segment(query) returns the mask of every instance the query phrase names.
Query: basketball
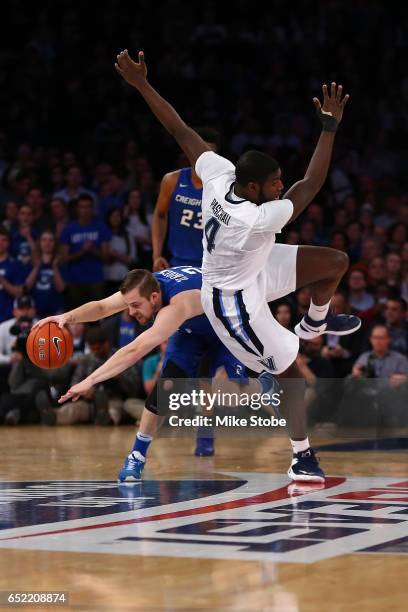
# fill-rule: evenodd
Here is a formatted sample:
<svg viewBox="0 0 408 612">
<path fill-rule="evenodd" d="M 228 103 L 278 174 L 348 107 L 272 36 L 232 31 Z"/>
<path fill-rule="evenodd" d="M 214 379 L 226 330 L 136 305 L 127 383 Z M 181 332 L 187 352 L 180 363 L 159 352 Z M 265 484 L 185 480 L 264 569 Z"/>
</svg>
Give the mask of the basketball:
<svg viewBox="0 0 408 612">
<path fill-rule="evenodd" d="M 61 328 L 53 321 L 31 331 L 27 339 L 26 347 L 28 356 L 32 362 L 40 368 L 49 369 L 55 369 L 60 367 L 67 363 L 73 354 L 73 341 L 72 336 L 69 330 L 65 328 Z"/>
</svg>

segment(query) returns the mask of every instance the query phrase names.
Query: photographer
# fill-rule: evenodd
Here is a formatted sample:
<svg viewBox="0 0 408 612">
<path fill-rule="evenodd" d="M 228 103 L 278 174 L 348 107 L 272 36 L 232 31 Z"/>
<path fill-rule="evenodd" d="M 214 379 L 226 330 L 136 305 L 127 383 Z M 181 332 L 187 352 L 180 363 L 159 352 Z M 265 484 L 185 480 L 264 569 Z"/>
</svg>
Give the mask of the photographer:
<svg viewBox="0 0 408 612">
<path fill-rule="evenodd" d="M 32 326 L 33 319 L 26 315 L 18 318 L 10 329 L 10 333 L 15 335 L 15 341 L 12 347 L 11 370 L 8 378 L 9 392 L 3 393 L 0 398 L 0 419 L 4 421 L 6 425 L 16 425 L 20 423 L 39 423 L 39 414 L 36 408 L 35 397 L 40 390 L 48 388 L 47 371 L 37 367 L 29 359 L 26 352 L 26 341 Z"/>
<path fill-rule="evenodd" d="M 21 353 L 13 350 L 19 330 L 18 322 L 21 317 L 27 317 L 30 319 L 34 319 L 36 315 L 36 310 L 32 299 L 28 296 L 23 296 L 14 300 L 14 305 L 12 313 L 14 317 L 0 323 L 0 391 L 8 391 L 7 379 L 10 372 L 11 366 L 14 361 L 21 359 Z"/>
<path fill-rule="evenodd" d="M 366 426 L 387 425 L 399 426 L 408 424 L 408 412 L 406 408 L 408 397 L 408 359 L 400 353 L 390 350 L 391 340 L 387 327 L 383 325 L 375 325 L 372 330 L 370 336 L 370 343 L 373 350 L 362 353 L 353 366 L 352 373 L 345 383 L 345 392 L 339 411 L 339 422 L 343 425 Z"/>
</svg>

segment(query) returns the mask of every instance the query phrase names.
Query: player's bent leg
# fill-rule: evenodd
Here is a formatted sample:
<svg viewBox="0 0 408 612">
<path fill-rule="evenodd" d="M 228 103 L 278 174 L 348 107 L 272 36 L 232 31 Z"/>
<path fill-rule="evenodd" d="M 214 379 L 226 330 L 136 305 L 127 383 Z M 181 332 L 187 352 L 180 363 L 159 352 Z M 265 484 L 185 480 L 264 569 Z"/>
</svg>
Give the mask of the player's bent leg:
<svg viewBox="0 0 408 612">
<path fill-rule="evenodd" d="M 292 461 L 288 471 L 288 476 L 295 481 L 323 482 L 325 478 L 325 474 L 320 467 L 314 451 L 310 446 L 307 434 L 307 422 L 306 407 L 304 398 L 305 390 L 305 386 L 303 377 L 295 361 L 282 373 L 278 377 L 283 393 L 280 408 L 281 415 L 285 417 L 293 451 Z"/>
<path fill-rule="evenodd" d="M 349 260 L 347 254 L 334 249 L 323 247 L 299 246 L 296 267 L 296 288 L 309 286 L 312 294 L 309 311 L 295 328 L 296 334 L 303 339 L 309 340 L 326 333 L 337 335 L 347 335 L 358 330 L 361 325 L 361 320 L 353 315 L 334 315 L 329 311 L 330 301 L 342 277 L 348 268 Z"/>
</svg>

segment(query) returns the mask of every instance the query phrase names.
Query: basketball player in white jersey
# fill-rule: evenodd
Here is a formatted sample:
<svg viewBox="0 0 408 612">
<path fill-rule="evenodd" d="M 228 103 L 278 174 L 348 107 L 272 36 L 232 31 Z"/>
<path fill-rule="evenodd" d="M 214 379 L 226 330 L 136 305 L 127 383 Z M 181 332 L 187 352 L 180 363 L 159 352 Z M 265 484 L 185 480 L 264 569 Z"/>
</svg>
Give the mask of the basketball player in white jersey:
<svg viewBox="0 0 408 612">
<path fill-rule="evenodd" d="M 282 412 L 286 417 L 293 450 L 293 458 L 288 473 L 293 480 L 323 481 L 325 476 L 307 439 L 303 387 L 295 383 L 302 377 L 295 361 L 299 346 L 299 337 L 309 339 L 325 333 L 344 335 L 356 331 L 362 323 L 356 316 L 332 315 L 329 310 L 330 300 L 348 266 L 348 256 L 344 253 L 330 248 L 275 244 L 275 236 L 289 222 L 295 219 L 315 197 L 326 179 L 336 132 L 349 96 L 343 96 L 342 87 L 332 83 L 330 92 L 323 85 L 323 107 L 317 98 L 313 99 L 322 127 L 322 132 L 304 178 L 292 186 L 281 201 L 283 187 L 279 165 L 272 157 L 257 151 L 246 152 L 239 158 L 236 167 L 228 160 L 212 152 L 196 132 L 186 125 L 173 108 L 148 84 L 143 52 L 139 52 L 139 62 L 134 62 L 124 50 L 117 57 L 116 69 L 128 83 L 138 90 L 159 120 L 178 142 L 203 182 L 202 206 L 204 225 L 203 287 L 201 292 L 203 308 L 216 333 L 233 354 L 255 372 L 279 375 L 285 392 Z M 266 304 L 306 285 L 310 287 L 312 296 L 309 312 L 295 328 L 296 335 L 279 325 Z"/>
</svg>

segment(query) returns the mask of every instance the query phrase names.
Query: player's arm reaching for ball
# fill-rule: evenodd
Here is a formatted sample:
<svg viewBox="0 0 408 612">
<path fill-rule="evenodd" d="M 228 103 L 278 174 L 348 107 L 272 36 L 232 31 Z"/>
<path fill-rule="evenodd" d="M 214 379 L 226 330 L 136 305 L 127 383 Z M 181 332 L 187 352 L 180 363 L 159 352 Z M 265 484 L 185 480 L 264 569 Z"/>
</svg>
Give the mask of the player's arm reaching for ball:
<svg viewBox="0 0 408 612">
<path fill-rule="evenodd" d="M 59 404 L 69 400 L 75 401 L 95 385 L 103 381 L 117 376 L 130 367 L 167 339 L 188 319 L 203 313 L 199 291 L 191 291 L 189 296 L 179 294 L 174 297 L 169 305 L 162 308 L 157 315 L 153 326 L 141 334 L 133 341 L 116 352 L 108 360 L 85 379 L 72 387 L 59 400 Z"/>
<path fill-rule="evenodd" d="M 343 89 L 342 85 L 337 86 L 334 82 L 331 85 L 331 90 L 329 95 L 327 85 L 323 85 L 323 107 L 317 97 L 313 99 L 318 116 L 322 124 L 322 131 L 304 178 L 293 185 L 283 197 L 292 201 L 294 208 L 293 214 L 289 222 L 297 218 L 301 213 L 314 198 L 323 185 L 326 179 L 331 159 L 335 136 L 338 126 L 342 119 L 344 108 L 349 98 L 348 94 L 343 97 Z"/>
<path fill-rule="evenodd" d="M 117 57 L 116 70 L 129 84 L 138 90 L 157 118 L 167 130 L 173 136 L 188 158 L 192 167 L 195 167 L 195 162 L 203 152 L 210 150 L 208 146 L 196 132 L 184 122 L 172 106 L 158 94 L 158 92 L 151 86 L 147 80 L 147 70 L 144 58 L 144 54 L 141 50 L 138 55 L 138 62 L 133 61 L 130 57 L 127 50 L 123 50 Z"/>
<path fill-rule="evenodd" d="M 38 321 L 33 325 L 33 329 L 43 326 L 47 323 L 54 322 L 61 328 L 68 324 L 77 323 L 83 323 L 97 321 L 106 318 L 124 310 L 128 307 L 120 291 L 102 300 L 92 301 L 84 304 L 77 308 L 62 314 L 49 316 Z"/>
</svg>

